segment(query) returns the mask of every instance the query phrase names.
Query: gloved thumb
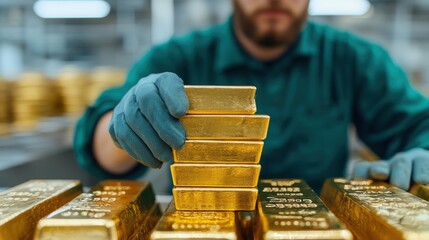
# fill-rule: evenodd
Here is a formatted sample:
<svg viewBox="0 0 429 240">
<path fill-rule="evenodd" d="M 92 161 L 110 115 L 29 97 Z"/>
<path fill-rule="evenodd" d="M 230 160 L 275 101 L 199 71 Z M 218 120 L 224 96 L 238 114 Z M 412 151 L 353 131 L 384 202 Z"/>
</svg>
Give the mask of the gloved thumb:
<svg viewBox="0 0 429 240">
<path fill-rule="evenodd" d="M 353 167 L 352 168 L 352 176 L 350 177 L 354 178 L 367 179 L 369 176 L 369 170 L 371 163 L 366 161 L 358 160 L 360 161 L 355 162 Z"/>
<path fill-rule="evenodd" d="M 376 161 L 378 162 L 373 162 L 369 168 L 369 173 L 370 177 L 376 180 L 387 180 L 389 177 L 390 171 L 390 167 L 388 162 L 384 161 Z"/>
</svg>

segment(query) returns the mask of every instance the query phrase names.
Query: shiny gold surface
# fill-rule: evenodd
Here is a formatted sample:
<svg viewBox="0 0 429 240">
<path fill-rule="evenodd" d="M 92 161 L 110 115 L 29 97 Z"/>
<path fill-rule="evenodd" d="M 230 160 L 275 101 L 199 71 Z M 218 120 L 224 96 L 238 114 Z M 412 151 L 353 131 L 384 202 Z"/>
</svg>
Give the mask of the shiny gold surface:
<svg viewBox="0 0 429 240">
<path fill-rule="evenodd" d="M 150 239 L 150 235 L 154 227 L 160 219 L 162 214 L 159 205 L 155 203 L 151 208 L 148 213 L 147 217 L 141 222 L 139 223 L 140 225 L 139 227 L 130 239 L 131 240 L 146 240 Z"/>
<path fill-rule="evenodd" d="M 417 197 L 398 188 L 383 182 L 375 182 L 371 180 L 328 179 L 325 182 L 322 190 L 321 197 L 325 203 L 347 226 L 358 239 L 384 239 L 388 240 L 397 239 L 429 239 L 429 203 Z"/>
<path fill-rule="evenodd" d="M 176 207 L 179 210 L 184 210 L 225 211 L 250 211 L 255 209 L 258 190 L 255 188 L 227 188 L 181 187 L 173 187 L 173 195 Z"/>
<path fill-rule="evenodd" d="M 429 185 L 425 184 L 415 184 L 411 187 L 410 192 L 411 193 L 427 201 L 429 201 Z"/>
<path fill-rule="evenodd" d="M 261 167 L 259 164 L 249 165 L 251 164 L 196 164 L 176 163 L 171 166 L 171 172 L 174 186 L 216 187 L 256 187 L 258 180 Z"/>
<path fill-rule="evenodd" d="M 200 139 L 205 140 L 218 140 L 222 139 L 227 140 L 263 140 L 266 138 L 270 117 L 266 115 L 186 115 L 180 119 L 186 130 L 186 138 L 192 140 L 196 140 Z"/>
<path fill-rule="evenodd" d="M 193 239 L 206 240 L 210 239 L 235 240 L 239 239 L 237 235 L 237 229 L 235 216 L 234 212 L 193 211 L 177 211 L 173 202 L 172 201 L 161 219 L 156 226 L 151 236 L 151 240 L 165 240 L 188 239 Z"/>
<path fill-rule="evenodd" d="M 242 163 L 255 164 L 259 163 L 263 147 L 263 141 L 225 141 L 209 140 L 187 140 L 183 148 L 179 150 L 173 150 L 174 162 L 179 163 Z"/>
<path fill-rule="evenodd" d="M 79 181 L 75 180 L 32 180 L 12 188 L 4 192 L 0 193 L 0 239 L 9 240 L 18 240 L 32 239 L 37 223 L 40 219 L 66 203 L 81 193 L 82 187 Z"/>
<path fill-rule="evenodd" d="M 310 187 L 304 181 L 297 179 L 277 179 L 275 180 L 261 180 L 258 186 L 259 191 L 258 210 L 255 231 L 256 239 L 274 240 L 277 239 L 322 239 L 326 240 L 331 239 L 352 239 L 352 235 L 326 207 L 323 203 Z"/>
<path fill-rule="evenodd" d="M 250 86 L 185 86 L 185 90 L 189 101 L 189 105 L 188 114 L 254 114 L 256 111 L 255 97 L 256 87 Z"/>
<path fill-rule="evenodd" d="M 146 182 L 120 180 L 110 180 L 101 182 L 92 188 L 89 193 L 84 193 L 80 195 L 72 201 L 40 221 L 37 228 L 36 239 L 43 240 L 57 240 L 78 239 L 83 240 L 88 239 L 95 239 L 99 240 L 106 239 L 128 239 L 139 227 L 141 221 L 145 219 L 149 212 L 155 201 L 154 194 L 151 185 Z"/>
</svg>

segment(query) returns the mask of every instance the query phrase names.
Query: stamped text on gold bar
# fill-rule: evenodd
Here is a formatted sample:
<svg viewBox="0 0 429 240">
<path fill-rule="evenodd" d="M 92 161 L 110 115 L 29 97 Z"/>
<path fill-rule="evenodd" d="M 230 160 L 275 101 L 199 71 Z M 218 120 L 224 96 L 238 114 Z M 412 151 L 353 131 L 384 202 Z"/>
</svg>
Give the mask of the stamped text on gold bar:
<svg viewBox="0 0 429 240">
<path fill-rule="evenodd" d="M 255 209 L 258 190 L 255 188 L 212 188 L 200 187 L 202 188 L 194 187 L 175 187 L 173 190 L 174 201 L 178 210 L 205 210 L 228 211 L 251 211 Z"/>
<path fill-rule="evenodd" d="M 32 239 L 37 223 L 40 219 L 68 202 L 78 195 L 82 192 L 82 187 L 79 181 L 75 180 L 32 180 L 19 185 L 4 192 L 0 193 L 0 239 L 14 240 L 15 239 Z"/>
<path fill-rule="evenodd" d="M 384 182 L 375 182 L 371 180 L 348 180 L 339 178 L 326 180 L 322 189 L 321 198 L 332 211 L 344 222 L 354 235 L 360 239 L 387 239 L 429 239 L 429 203 L 411 194 Z"/>
<path fill-rule="evenodd" d="M 151 238 L 153 240 L 180 239 L 196 239 L 203 240 L 207 239 L 237 240 L 238 238 L 235 214 L 234 212 L 189 211 L 177 211 L 173 201 L 169 206 L 152 233 Z"/>
<path fill-rule="evenodd" d="M 264 115 L 187 115 L 179 119 L 181 120 L 186 130 L 186 138 L 190 140 L 264 140 L 267 134 L 270 116 Z"/>
<path fill-rule="evenodd" d="M 352 235 L 326 207 L 323 203 L 310 187 L 304 181 L 297 179 L 278 179 L 274 180 L 261 180 L 258 186 L 259 191 L 258 210 L 256 223 L 255 239 L 268 240 L 293 239 L 318 239 L 329 240 L 352 239 Z"/>
<path fill-rule="evenodd" d="M 185 90 L 189 101 L 189 108 L 187 112 L 189 114 L 254 114 L 256 111 L 255 97 L 256 87 L 250 86 L 185 86 Z"/>
<path fill-rule="evenodd" d="M 202 140 L 187 140 L 183 148 L 179 150 L 173 150 L 174 162 L 179 163 L 242 163 L 255 164 L 259 163 L 263 147 L 263 141 L 234 141 Z"/>
<path fill-rule="evenodd" d="M 154 194 L 151 186 L 148 182 L 128 181 L 122 181 L 108 180 L 100 183 L 93 187 L 89 193 L 83 193 L 72 201 L 40 221 L 37 228 L 36 239 L 41 240 L 49 239 L 54 240 L 81 239 L 79 240 L 94 239 L 100 240 L 107 239 L 111 240 L 118 239 L 128 239 L 139 227 L 141 221 L 146 218 L 155 201 Z"/>
<path fill-rule="evenodd" d="M 175 186 L 192 186 L 196 187 L 200 186 L 209 187 L 256 187 L 258 180 L 261 168 L 259 164 L 255 165 L 247 164 L 200 164 L 174 163 L 171 167 L 173 182 Z"/>
</svg>

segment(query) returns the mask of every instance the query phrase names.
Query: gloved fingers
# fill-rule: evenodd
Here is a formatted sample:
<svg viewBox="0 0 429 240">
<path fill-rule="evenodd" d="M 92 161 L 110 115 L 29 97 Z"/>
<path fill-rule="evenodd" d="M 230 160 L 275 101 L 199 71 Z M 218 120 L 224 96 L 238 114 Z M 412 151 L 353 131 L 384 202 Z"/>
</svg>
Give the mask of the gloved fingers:
<svg viewBox="0 0 429 240">
<path fill-rule="evenodd" d="M 185 141 L 185 130 L 183 126 L 178 119 L 170 115 L 168 111 L 164 102 L 159 95 L 155 85 L 151 84 L 145 84 L 145 86 L 137 89 L 136 94 L 136 100 L 138 104 L 139 108 L 145 117 L 149 122 L 153 128 L 157 133 L 159 137 L 171 147 L 175 149 L 180 149 L 184 145 Z"/>
<path fill-rule="evenodd" d="M 188 99 L 184 87 L 183 80 L 173 73 L 167 72 L 159 75 L 158 78 L 155 82 L 157 88 L 160 96 L 163 100 L 169 112 L 173 117 L 178 118 L 183 117 L 186 113 L 188 109 L 189 105 Z"/>
<path fill-rule="evenodd" d="M 426 155 L 422 155 L 416 156 L 413 160 L 413 168 L 412 173 L 413 181 L 419 183 L 429 183 L 429 154 L 424 154 Z"/>
<path fill-rule="evenodd" d="M 114 126 L 118 142 L 125 151 L 136 160 L 149 167 L 154 168 L 159 168 L 162 166 L 162 162 L 156 159 L 152 154 L 150 150 L 144 143 L 132 130 L 125 121 L 125 117 L 123 113 L 122 113 L 115 116 L 114 122 Z"/>
<path fill-rule="evenodd" d="M 371 165 L 371 163 L 366 161 L 358 161 L 360 162 L 356 162 L 352 169 L 352 178 L 356 178 L 365 179 L 369 178 L 369 169 Z"/>
<path fill-rule="evenodd" d="M 389 178 L 390 168 L 389 163 L 385 161 L 375 161 L 377 162 L 372 162 L 370 167 L 369 169 L 369 173 L 370 177 L 376 180 L 386 180 Z"/>
<path fill-rule="evenodd" d="M 143 115 L 140 111 L 135 98 L 135 95 L 130 95 L 127 105 L 124 110 L 126 123 L 139 138 L 143 140 L 152 153 L 154 157 L 164 162 L 167 162 L 173 159 L 172 151 L 170 147 L 159 137 L 157 133 L 152 127 L 148 121 Z"/>
<path fill-rule="evenodd" d="M 412 169 L 413 165 L 412 163 L 412 159 L 409 159 L 406 155 L 402 154 L 398 155 L 397 155 L 391 160 L 390 161 L 390 169 L 391 173 L 390 178 L 390 182 L 394 185 L 402 189 L 407 190 L 409 190 L 408 189 L 410 185 Z"/>
</svg>

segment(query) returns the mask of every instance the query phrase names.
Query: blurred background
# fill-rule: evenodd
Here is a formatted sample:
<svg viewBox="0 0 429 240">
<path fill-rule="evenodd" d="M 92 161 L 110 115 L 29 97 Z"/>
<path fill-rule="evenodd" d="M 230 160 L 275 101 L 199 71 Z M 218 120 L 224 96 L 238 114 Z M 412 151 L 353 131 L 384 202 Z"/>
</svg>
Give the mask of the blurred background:
<svg viewBox="0 0 429 240">
<path fill-rule="evenodd" d="M 9 187 L 30 179 L 43 178 L 80 178 L 85 185 L 91 185 L 98 180 L 78 167 L 71 148 L 74 123 L 87 105 L 91 104 L 100 92 L 109 87 L 121 84 L 126 76 L 127 69 L 154 44 L 162 42 L 174 35 L 181 35 L 195 29 L 199 29 L 224 21 L 231 14 L 231 0 L 75 0 L 0 0 L 0 187 Z M 424 93 L 429 94 L 429 61 L 425 60 L 429 53 L 429 0 L 310 0 L 310 20 L 323 22 L 354 33 L 381 44 L 389 51 L 394 59 L 406 69 L 413 84 Z"/>
</svg>

